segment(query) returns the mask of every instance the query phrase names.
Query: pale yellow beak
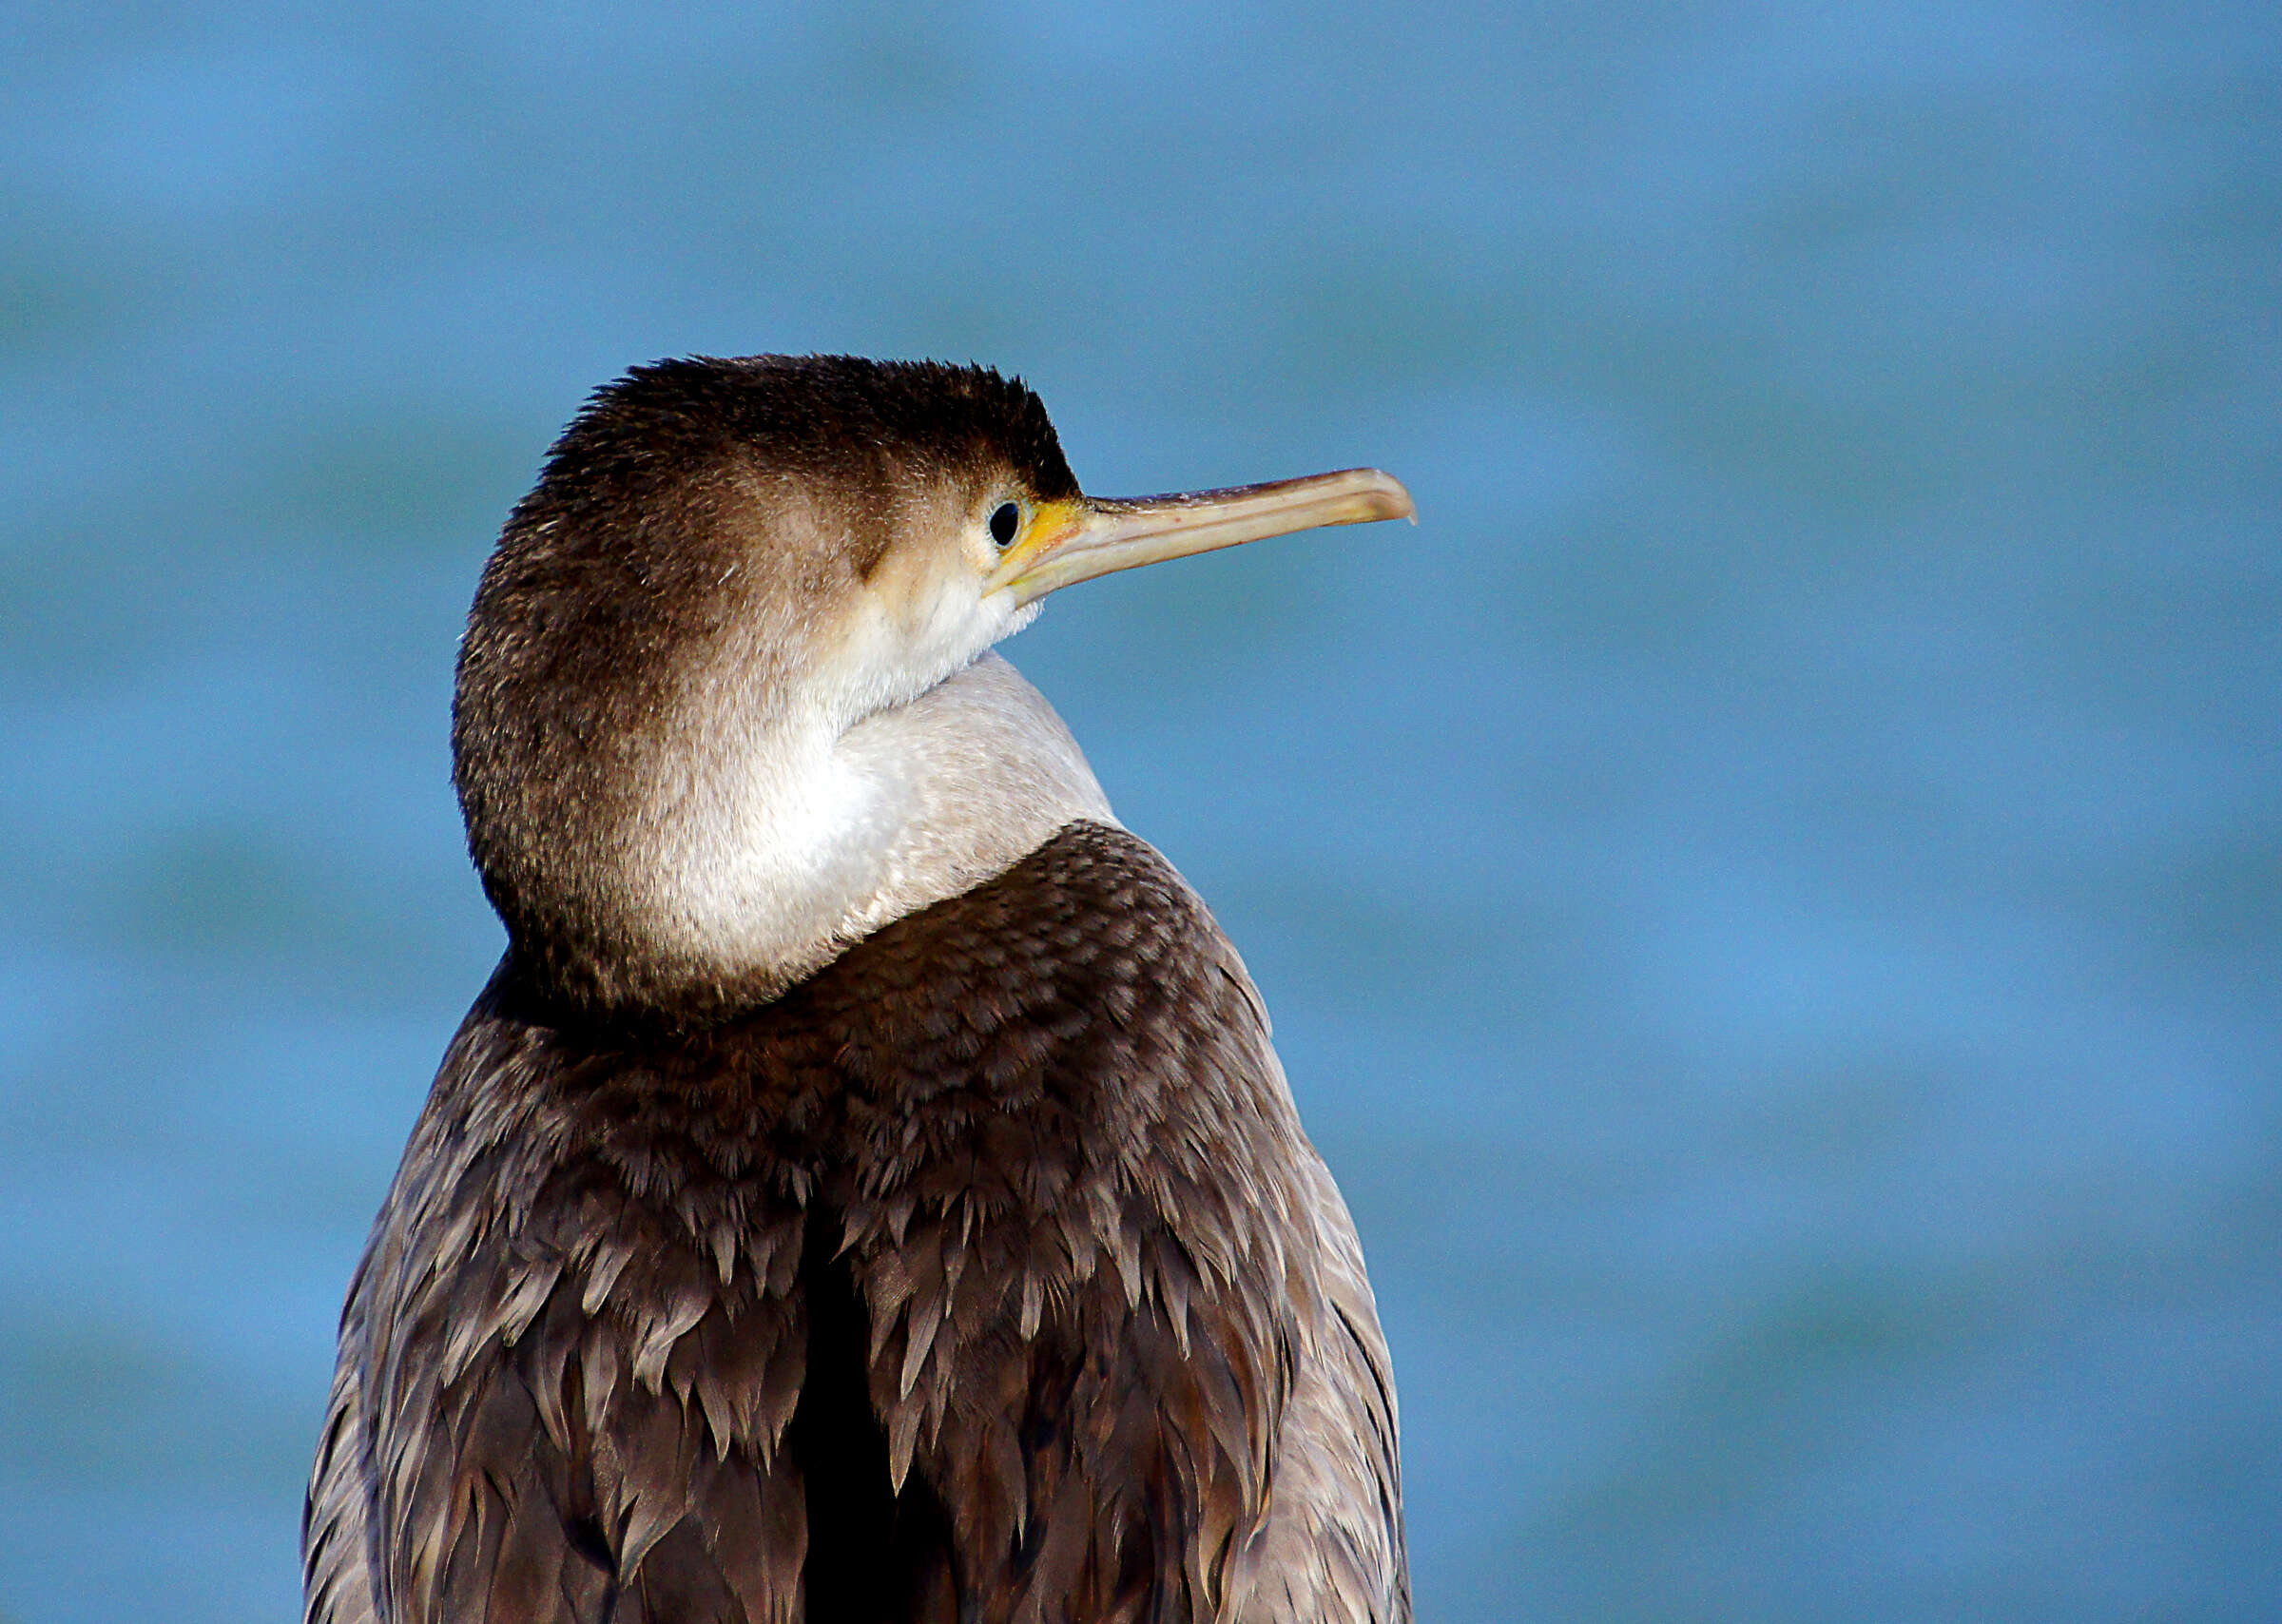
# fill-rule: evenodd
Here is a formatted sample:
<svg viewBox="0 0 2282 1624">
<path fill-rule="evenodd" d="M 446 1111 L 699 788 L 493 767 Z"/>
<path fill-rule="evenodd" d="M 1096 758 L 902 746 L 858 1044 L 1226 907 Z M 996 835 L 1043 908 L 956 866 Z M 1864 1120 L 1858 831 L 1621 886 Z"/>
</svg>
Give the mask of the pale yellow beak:
<svg viewBox="0 0 2282 1624">
<path fill-rule="evenodd" d="M 1415 507 L 1403 484 L 1378 469 L 1356 469 L 1251 486 L 1131 499 L 1076 498 L 1038 504 L 1026 527 L 985 580 L 984 591 L 1012 590 L 1020 606 L 1066 586 L 1117 570 L 1318 527 L 1415 517 Z"/>
</svg>

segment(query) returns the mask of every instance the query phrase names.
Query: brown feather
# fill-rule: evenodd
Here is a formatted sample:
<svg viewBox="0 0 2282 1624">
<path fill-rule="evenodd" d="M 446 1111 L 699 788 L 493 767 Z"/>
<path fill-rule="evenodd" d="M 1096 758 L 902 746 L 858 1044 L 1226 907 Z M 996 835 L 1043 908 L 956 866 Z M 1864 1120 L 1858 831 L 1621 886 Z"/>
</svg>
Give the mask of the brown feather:
<svg viewBox="0 0 2282 1624">
<path fill-rule="evenodd" d="M 727 1023 L 680 1035 L 590 1025 L 504 966 L 453 1044 L 354 1286 L 305 1526 L 312 1624 L 848 1619 L 976 1621 L 1406 1618 L 1391 1386 L 1350 1224 L 1294 1114 L 1247 977 L 1198 900 L 1151 849 L 1117 829 L 1077 823 L 994 882 L 886 927 L 780 999 Z"/>
</svg>

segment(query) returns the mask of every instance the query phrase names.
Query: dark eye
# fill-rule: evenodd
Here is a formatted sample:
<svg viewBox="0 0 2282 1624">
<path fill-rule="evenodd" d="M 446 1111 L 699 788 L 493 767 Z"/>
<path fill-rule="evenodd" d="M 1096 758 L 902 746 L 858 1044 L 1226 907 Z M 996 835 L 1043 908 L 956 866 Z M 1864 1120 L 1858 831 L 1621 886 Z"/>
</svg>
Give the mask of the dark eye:
<svg viewBox="0 0 2282 1624">
<path fill-rule="evenodd" d="M 1020 527 L 1021 510 L 1017 503 L 1010 501 L 1000 504 L 991 514 L 988 521 L 989 532 L 996 545 L 1002 549 L 1012 544 Z"/>
</svg>

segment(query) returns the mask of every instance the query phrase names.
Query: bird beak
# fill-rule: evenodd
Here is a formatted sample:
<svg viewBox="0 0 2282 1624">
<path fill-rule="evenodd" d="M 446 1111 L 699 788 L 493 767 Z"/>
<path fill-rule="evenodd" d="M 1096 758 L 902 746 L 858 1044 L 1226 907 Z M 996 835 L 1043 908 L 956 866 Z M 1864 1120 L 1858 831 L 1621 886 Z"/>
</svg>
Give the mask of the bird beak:
<svg viewBox="0 0 2282 1624">
<path fill-rule="evenodd" d="M 1401 481 L 1376 469 L 1356 469 L 1251 486 L 1131 499 L 1075 498 L 1038 504 L 1026 530 L 985 579 L 984 591 L 1012 590 L 1018 608 L 1066 586 L 1121 570 L 1312 528 L 1416 516 L 1414 503 Z"/>
</svg>

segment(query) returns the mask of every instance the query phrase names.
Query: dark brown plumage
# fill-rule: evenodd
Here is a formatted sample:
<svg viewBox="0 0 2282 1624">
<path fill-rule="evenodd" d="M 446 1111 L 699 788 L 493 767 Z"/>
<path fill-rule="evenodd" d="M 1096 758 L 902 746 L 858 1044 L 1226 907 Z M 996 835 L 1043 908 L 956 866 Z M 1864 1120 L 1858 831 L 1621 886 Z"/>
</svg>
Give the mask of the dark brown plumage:
<svg viewBox="0 0 2282 1624">
<path fill-rule="evenodd" d="M 986 373 L 808 363 L 691 363 L 636 373 L 572 426 L 488 570 L 463 664 L 455 742 L 476 858 L 511 928 L 511 952 L 452 1044 L 352 1287 L 303 1536 L 312 1624 L 688 1624 L 1408 1619 L 1392 1384 L 1352 1226 L 1293 1112 L 1256 991 L 1201 902 L 1153 849 L 1111 823 L 1054 813 L 984 879 L 869 929 L 787 987 L 732 971 L 700 977 L 579 920 L 578 868 L 592 842 L 639 840 L 686 792 L 609 805 L 625 733 L 676 739 L 661 721 L 721 619 L 755 611 L 721 582 L 755 512 L 721 481 L 844 480 L 837 512 L 877 512 L 874 480 L 1064 500 L 1075 493 L 1035 396 Z"/>
</svg>

